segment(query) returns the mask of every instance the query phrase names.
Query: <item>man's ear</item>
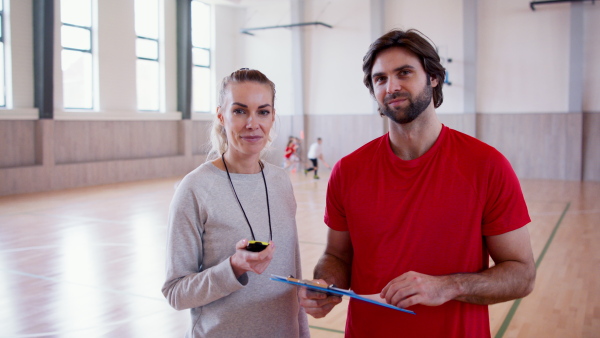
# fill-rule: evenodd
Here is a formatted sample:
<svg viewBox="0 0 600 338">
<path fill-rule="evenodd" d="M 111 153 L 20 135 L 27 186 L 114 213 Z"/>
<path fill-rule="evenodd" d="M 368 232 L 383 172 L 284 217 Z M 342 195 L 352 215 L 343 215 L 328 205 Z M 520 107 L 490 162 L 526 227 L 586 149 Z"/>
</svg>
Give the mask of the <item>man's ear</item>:
<svg viewBox="0 0 600 338">
<path fill-rule="evenodd" d="M 431 85 L 432 89 L 433 87 L 437 87 L 439 83 L 436 77 L 430 77 L 431 81 Z"/>
</svg>

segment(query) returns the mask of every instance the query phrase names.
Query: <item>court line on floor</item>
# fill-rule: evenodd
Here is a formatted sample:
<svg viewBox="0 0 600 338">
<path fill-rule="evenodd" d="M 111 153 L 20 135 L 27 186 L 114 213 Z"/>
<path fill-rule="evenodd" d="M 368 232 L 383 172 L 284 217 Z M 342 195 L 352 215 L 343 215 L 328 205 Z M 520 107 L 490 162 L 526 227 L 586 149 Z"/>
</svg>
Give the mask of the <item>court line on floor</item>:
<svg viewBox="0 0 600 338">
<path fill-rule="evenodd" d="M 535 265 L 537 271 L 547 251 L 554 238 L 556 233 L 562 222 L 572 202 L 569 202 L 566 206 L 561 215 L 553 230 L 546 243 Z M 495 338 L 501 338 L 505 333 L 521 302 L 522 298 L 518 298 L 512 305 L 496 335 L 495 334 Z"/>
<path fill-rule="evenodd" d="M 308 325 L 310 326 L 308 327 L 313 329 L 325 331 L 336 333 L 344 334 L 345 332 L 346 331 L 342 331 L 328 328 L 321 327 Z"/>
<path fill-rule="evenodd" d="M 149 314 L 138 316 L 134 316 L 124 319 L 117 321 L 106 323 L 96 326 L 87 327 L 68 330 L 56 331 L 44 332 L 28 334 L 19 334 L 7 336 L 0 335 L 0 338 L 4 337 L 21 338 L 47 337 L 50 336 L 62 336 L 68 334 L 88 331 L 93 330 L 97 331 L 100 328 L 106 329 L 107 328 L 129 323 L 165 312 L 161 310 Z"/>
<path fill-rule="evenodd" d="M 142 298 L 155 301 L 165 302 L 165 298 L 161 298 L 132 293 L 132 292 L 118 290 L 102 287 L 92 285 L 69 281 L 51 277 L 29 273 L 21 271 L 9 269 L 0 269 L 0 271 L 37 279 L 53 282 L 58 284 L 62 283 L 92 289 L 99 290 L 105 292 L 123 295 L 135 297 Z"/>
</svg>

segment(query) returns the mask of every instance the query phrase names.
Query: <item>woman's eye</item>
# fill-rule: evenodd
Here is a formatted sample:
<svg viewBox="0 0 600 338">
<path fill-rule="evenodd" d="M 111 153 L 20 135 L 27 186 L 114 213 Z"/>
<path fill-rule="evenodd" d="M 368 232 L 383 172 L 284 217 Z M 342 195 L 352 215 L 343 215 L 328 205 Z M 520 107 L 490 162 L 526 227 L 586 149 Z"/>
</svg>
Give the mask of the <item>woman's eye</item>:
<svg viewBox="0 0 600 338">
<path fill-rule="evenodd" d="M 243 114 L 246 112 L 242 109 L 236 109 L 232 111 L 234 112 L 232 113 L 237 114 Z"/>
<path fill-rule="evenodd" d="M 270 111 L 268 110 L 263 110 L 259 112 L 259 114 L 264 115 L 269 115 L 270 113 Z"/>
</svg>

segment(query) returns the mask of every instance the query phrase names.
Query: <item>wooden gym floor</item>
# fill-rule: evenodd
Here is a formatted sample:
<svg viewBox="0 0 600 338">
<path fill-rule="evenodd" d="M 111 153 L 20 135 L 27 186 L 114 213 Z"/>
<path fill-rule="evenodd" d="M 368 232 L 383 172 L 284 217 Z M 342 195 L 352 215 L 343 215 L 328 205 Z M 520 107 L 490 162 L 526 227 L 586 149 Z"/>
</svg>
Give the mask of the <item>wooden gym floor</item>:
<svg viewBox="0 0 600 338">
<path fill-rule="evenodd" d="M 0 337 L 182 337 L 189 324 L 188 311 L 177 312 L 168 306 L 160 291 L 163 282 L 166 223 L 169 202 L 179 178 L 173 178 L 23 195 L 0 197 Z M 523 180 L 522 185 L 533 222 L 529 226 L 538 272 L 535 290 L 531 295 L 519 301 L 490 306 L 490 321 L 493 335 L 499 337 L 600 337 L 600 249 L 596 246 L 600 241 L 600 182 L 584 182 Z M 322 170 L 318 181 L 302 174 L 290 173 L 298 205 L 297 221 L 305 277 L 312 277 L 312 269 L 325 247 L 326 227 L 322 222 L 328 172 Z M 309 317 L 312 337 L 343 337 L 346 300 L 325 318 L 317 320 Z"/>
</svg>

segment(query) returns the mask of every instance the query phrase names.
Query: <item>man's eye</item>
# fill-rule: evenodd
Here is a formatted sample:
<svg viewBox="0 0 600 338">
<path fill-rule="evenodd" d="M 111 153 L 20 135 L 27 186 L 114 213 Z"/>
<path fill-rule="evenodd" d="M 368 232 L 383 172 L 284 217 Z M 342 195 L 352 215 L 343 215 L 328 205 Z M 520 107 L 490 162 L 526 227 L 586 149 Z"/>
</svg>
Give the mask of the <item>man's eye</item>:
<svg viewBox="0 0 600 338">
<path fill-rule="evenodd" d="M 381 83 L 385 81 L 385 78 L 381 77 L 378 77 L 374 79 L 374 83 Z"/>
</svg>

